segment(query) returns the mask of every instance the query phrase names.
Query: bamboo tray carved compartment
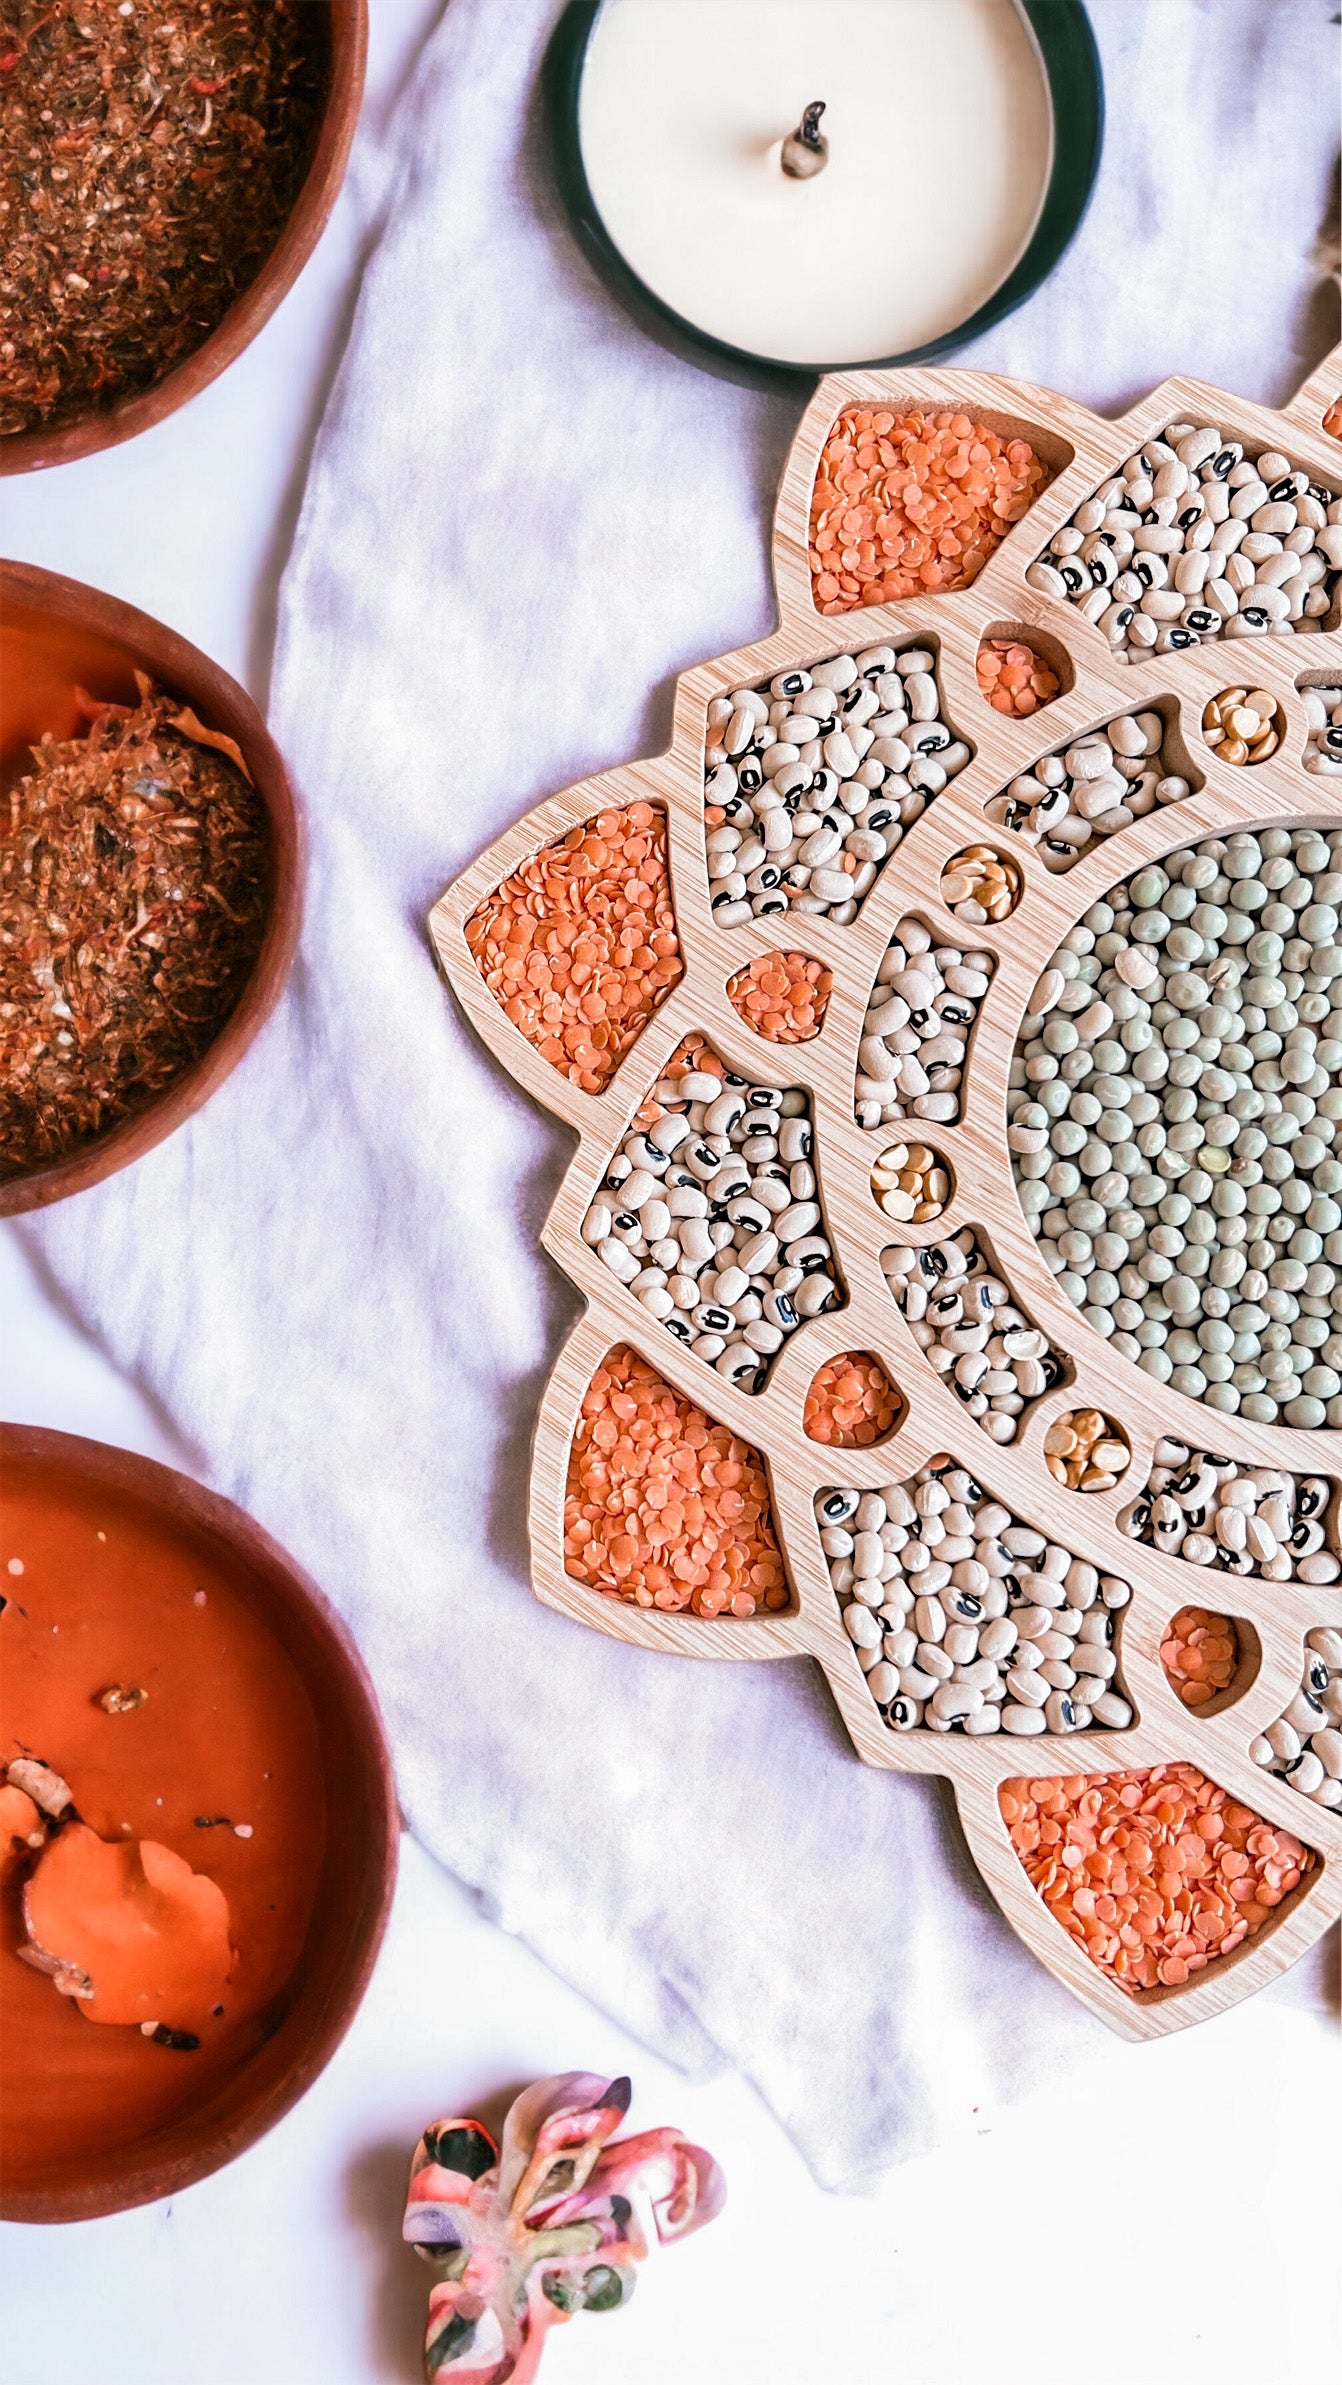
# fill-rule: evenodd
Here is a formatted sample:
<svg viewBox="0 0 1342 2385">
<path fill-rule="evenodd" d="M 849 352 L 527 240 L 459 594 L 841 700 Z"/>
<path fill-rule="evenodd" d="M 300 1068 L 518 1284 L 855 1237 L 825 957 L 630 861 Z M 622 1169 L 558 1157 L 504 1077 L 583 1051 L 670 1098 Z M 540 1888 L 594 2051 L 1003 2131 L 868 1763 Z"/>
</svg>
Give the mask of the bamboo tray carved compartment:
<svg viewBox="0 0 1342 2385">
<path fill-rule="evenodd" d="M 1148 1483 L 1162 1439 L 1326 1484 L 1324 1549 L 1338 1553 L 1342 1431 L 1223 1413 L 1111 1349 L 1050 1273 L 1021 1205 L 1006 1138 L 1009 1066 L 1039 978 L 1063 940 L 1110 888 L 1169 853 L 1241 830 L 1342 828 L 1338 780 L 1306 770 L 1305 687 L 1342 686 L 1337 573 L 1329 570 L 1330 608 L 1294 634 L 1221 639 L 1122 660 L 1078 606 L 1028 582 L 1027 572 L 1103 483 L 1170 423 L 1216 424 L 1252 458 L 1277 450 L 1333 498 L 1342 493 L 1341 348 L 1279 413 L 1180 377 L 1110 422 L 1046 389 L 957 370 L 838 375 L 822 380 L 800 425 L 780 487 L 772 546 L 780 623 L 768 638 L 680 677 L 669 751 L 593 777 L 536 806 L 442 895 L 429 923 L 440 964 L 468 1018 L 505 1071 L 580 1138 L 543 1242 L 587 1303 L 548 1382 L 534 1432 L 530 1509 L 533 1584 L 539 1599 L 593 1628 L 671 1655 L 758 1659 L 805 1654 L 820 1664 L 864 1762 L 949 1777 L 972 1855 L 1012 1926 L 1055 1975 L 1121 2034 L 1154 2037 L 1223 2009 L 1287 1968 L 1342 1908 L 1342 1806 L 1322 1803 L 1249 1753 L 1300 1694 L 1309 1634 L 1342 1630 L 1342 1584 L 1194 1565 L 1118 1524 Z M 906 1485 L 932 1461 L 961 1469 L 1012 1520 L 1132 1588 L 1111 1633 L 1128 1723 L 1014 1735 L 893 1725 L 870 1688 L 821 1544 L 816 1494 Z M 582 1236 L 583 1224 L 643 1104 L 690 1036 L 750 1087 L 793 1093 L 811 1125 L 815 1193 L 833 1300 L 796 1320 L 745 1379 L 732 1381 L 639 1301 Z M 728 693 L 879 646 L 930 653 L 941 721 L 969 756 L 906 829 L 845 922 L 795 908 L 721 924 L 713 915 L 705 838 L 705 748 L 709 707 Z M 1262 1826 L 1297 1838 L 1313 1862 L 1253 1932 L 1185 1977 L 1125 1992 L 1054 1916 L 1013 1846 L 998 1798 L 1007 1781 L 1127 1774 L 1166 1764 L 1193 1765 Z M 588 1586 L 566 1571 L 564 1509 L 574 1435 L 593 1376 L 613 1350 L 633 1350 L 676 1394 L 761 1455 L 785 1582 L 752 1613 L 667 1611 Z M 477 967 L 467 925 L 515 870 L 603 812 L 647 805 L 663 824 L 678 958 L 599 1089 L 582 1090 L 515 1025 Z M 814 602 L 807 530 L 818 460 L 842 408 L 962 412 L 1036 451 L 1050 477 L 968 587 L 825 616 Z M 987 989 L 973 999 L 956 1116 L 862 1125 L 854 1101 L 867 1001 L 894 935 L 911 919 L 940 947 L 990 955 Z M 940 1245 L 966 1228 L 1049 1355 L 1010 1442 L 994 1441 L 919 1345 L 880 1265 L 892 1245 Z M 1160 715 L 1165 769 L 1186 777 L 1191 792 L 1088 844 L 1072 864 L 1020 836 L 988 806 L 1036 763 L 1137 709 Z M 805 1041 L 771 1042 L 755 1032 L 727 989 L 747 964 L 782 950 L 818 961 L 833 979 L 821 1026 Z M 891 1427 L 870 1446 L 826 1446 L 803 1431 L 806 1396 L 819 1368 L 848 1353 L 875 1361 L 889 1380 Z M 1235 1677 L 1199 1707 L 1183 1703 L 1160 1660 L 1171 1617 L 1190 1604 L 1226 1611 L 1237 1625 Z M 1130 1443 L 1131 1461 L 1112 1486 L 1085 1493 L 1065 1487 L 1044 1462 L 1049 1427 L 1076 1409 L 1098 1410 Z M 1274 694 L 1285 730 L 1267 761 L 1236 768 L 1204 738 L 1203 710 L 1232 681 Z M 990 708 L 976 681 L 976 653 L 984 639 L 1022 638 L 1054 668 L 1060 692 L 1031 718 Z M 889 1144 L 924 1140 L 947 1175 L 947 1200 L 932 1223 L 895 1222 L 877 1206 L 871 1170 Z M 975 844 L 1013 864 L 1020 897 L 1008 918 L 967 926 L 943 899 L 947 864 Z"/>
</svg>

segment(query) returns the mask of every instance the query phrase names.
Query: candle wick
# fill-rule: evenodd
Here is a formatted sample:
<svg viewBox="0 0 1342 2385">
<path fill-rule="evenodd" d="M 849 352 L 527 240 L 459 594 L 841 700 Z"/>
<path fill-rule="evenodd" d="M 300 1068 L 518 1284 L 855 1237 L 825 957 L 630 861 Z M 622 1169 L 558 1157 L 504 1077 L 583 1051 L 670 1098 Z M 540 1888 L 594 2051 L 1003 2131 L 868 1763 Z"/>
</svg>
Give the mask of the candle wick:
<svg viewBox="0 0 1342 2385">
<path fill-rule="evenodd" d="M 819 123 L 827 105 L 822 99 L 807 104 L 797 128 L 784 139 L 781 151 L 781 168 L 790 178 L 807 179 L 821 171 L 828 161 L 829 147 L 827 139 L 819 130 Z"/>
</svg>

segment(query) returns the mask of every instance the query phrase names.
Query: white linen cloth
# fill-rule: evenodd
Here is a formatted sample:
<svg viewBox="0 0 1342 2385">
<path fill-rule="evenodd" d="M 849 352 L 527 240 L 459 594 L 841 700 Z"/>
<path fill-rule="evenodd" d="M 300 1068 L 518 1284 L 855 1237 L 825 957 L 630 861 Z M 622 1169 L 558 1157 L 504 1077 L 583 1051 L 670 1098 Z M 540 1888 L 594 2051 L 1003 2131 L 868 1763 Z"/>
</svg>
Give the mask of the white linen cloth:
<svg viewBox="0 0 1342 2385">
<path fill-rule="evenodd" d="M 674 673 L 768 630 L 767 519 L 800 401 L 739 391 L 669 357 L 633 328 L 580 261 L 539 153 L 534 77 L 557 0 L 452 0 L 384 137 L 356 153 L 356 190 L 389 203 L 319 440 L 283 594 L 273 685 L 273 724 L 308 804 L 312 867 L 301 958 L 276 1020 L 202 1116 L 124 1176 L 29 1223 L 28 1236 L 115 1358 L 154 1392 L 201 1453 L 202 1470 L 285 1540 L 350 1618 L 379 1685 L 410 1825 L 498 1918 L 601 2004 L 685 2065 L 738 2064 L 831 2185 L 857 2186 L 1096 2040 L 1101 2030 L 1017 1944 L 966 1861 L 942 1787 L 863 1769 L 809 1666 L 681 1663 L 622 1646 L 540 1608 L 526 1586 L 524 1487 L 535 1404 L 575 1301 L 535 1245 L 569 1145 L 482 1054 L 432 969 L 423 921 L 442 885 L 537 797 L 665 740 Z M 1115 409 L 1178 368 L 1270 400 L 1287 396 L 1311 359 L 1296 355 L 1335 137 L 1329 0 L 1104 0 L 1093 12 L 1106 66 L 1110 130 L 1091 216 L 1054 280 L 972 357 Z M 1296 1972 L 1294 1993 L 1314 1993 L 1319 1960 Z"/>
</svg>

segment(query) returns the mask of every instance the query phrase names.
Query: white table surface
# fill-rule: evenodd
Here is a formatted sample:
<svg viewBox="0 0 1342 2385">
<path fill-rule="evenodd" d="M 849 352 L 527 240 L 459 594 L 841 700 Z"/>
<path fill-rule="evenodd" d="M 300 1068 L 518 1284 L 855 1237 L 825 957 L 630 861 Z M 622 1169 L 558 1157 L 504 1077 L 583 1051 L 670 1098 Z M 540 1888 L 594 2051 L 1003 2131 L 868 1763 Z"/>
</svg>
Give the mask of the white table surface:
<svg viewBox="0 0 1342 2385">
<path fill-rule="evenodd" d="M 687 2084 L 490 1923 L 414 1842 L 406 1841 L 391 1928 L 364 2009 L 322 2079 L 268 2138 L 222 2173 L 166 2204 L 72 2229 L 0 2228 L 0 2382 L 94 2377 L 106 2385 L 407 2385 L 417 2377 L 429 2273 L 397 2238 L 406 2160 L 422 2124 L 547 2071 L 574 2066 L 635 2077 L 634 2125 L 679 2124 L 723 2161 L 731 2192 L 726 2215 L 701 2237 L 648 2264 L 629 2312 L 557 2331 L 545 2358 L 554 2385 L 845 2385 L 897 2376 L 907 2385 L 961 2385 L 984 2364 L 1002 2385 L 1222 2385 L 1316 2369 L 1337 2328 L 1337 2160 L 1342 2114 L 1333 2028 L 1274 1995 L 1153 2048 L 1103 2047 L 1087 2072 L 1006 2113 L 967 2108 L 939 2154 L 902 2166 L 872 2201 L 823 2196 L 774 2121 L 738 2079 Z M 193 406 L 126 448 L 3 487 L 4 551 L 99 584 L 174 624 L 264 697 L 278 577 L 367 228 L 348 193 L 303 280 L 246 356 Z M 89 1341 L 36 1273 L 11 1226 L 0 1231 L 0 1407 L 5 1415 L 99 1438 L 192 1468 L 169 1424 Z M 439 0 L 375 0 L 368 106 L 385 111 Z"/>
</svg>

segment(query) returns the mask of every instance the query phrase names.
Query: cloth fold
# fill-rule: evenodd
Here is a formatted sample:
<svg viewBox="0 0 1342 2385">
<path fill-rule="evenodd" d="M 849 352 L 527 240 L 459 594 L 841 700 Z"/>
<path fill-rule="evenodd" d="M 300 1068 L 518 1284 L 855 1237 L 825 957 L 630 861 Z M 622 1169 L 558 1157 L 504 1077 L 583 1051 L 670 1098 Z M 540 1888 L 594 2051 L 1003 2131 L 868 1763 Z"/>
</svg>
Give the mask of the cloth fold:
<svg viewBox="0 0 1342 2385">
<path fill-rule="evenodd" d="M 358 187 L 391 194 L 320 436 L 281 601 L 272 719 L 310 810 L 311 875 L 301 957 L 277 1018 L 204 1113 L 134 1169 L 25 1228 L 83 1316 L 199 1448 L 210 1479 L 257 1514 L 313 1570 L 355 1628 L 384 1700 L 408 1820 L 427 1845 L 560 1972 L 670 2056 L 699 2069 L 730 2061 L 751 2077 L 826 2184 L 855 2187 L 1096 2043 L 1104 2033 L 1017 1944 L 963 1854 L 947 1789 L 863 1769 L 809 1666 L 672 1662 L 608 1640 L 542 1609 L 528 1592 L 524 1494 L 530 1429 L 545 1373 L 576 1305 L 536 1242 L 570 1146 L 490 1065 L 432 971 L 423 919 L 440 888 L 529 803 L 580 776 L 664 742 L 675 673 L 770 628 L 767 526 L 798 403 L 724 385 L 649 345 L 593 280 L 571 240 L 538 150 L 534 78 L 557 0 L 451 0 L 381 144 L 365 140 Z M 1314 239 L 1334 146 L 1329 0 L 1105 0 L 1093 10 L 1109 87 L 1109 144 L 1091 217 L 1051 284 L 965 358 L 1113 408 L 1176 369 L 1278 400 L 1301 378 Z"/>
</svg>

